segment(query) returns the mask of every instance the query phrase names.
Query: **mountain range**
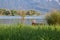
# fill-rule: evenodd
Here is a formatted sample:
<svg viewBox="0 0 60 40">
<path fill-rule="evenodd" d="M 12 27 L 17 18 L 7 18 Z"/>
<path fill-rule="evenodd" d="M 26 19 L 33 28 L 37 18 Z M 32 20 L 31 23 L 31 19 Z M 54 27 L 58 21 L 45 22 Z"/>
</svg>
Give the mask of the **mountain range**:
<svg viewBox="0 0 60 40">
<path fill-rule="evenodd" d="M 28 10 L 32 9 L 42 12 L 48 12 L 53 9 L 59 9 L 60 11 L 60 0 L 0 0 L 0 8 L 12 9 L 19 10 Z"/>
</svg>

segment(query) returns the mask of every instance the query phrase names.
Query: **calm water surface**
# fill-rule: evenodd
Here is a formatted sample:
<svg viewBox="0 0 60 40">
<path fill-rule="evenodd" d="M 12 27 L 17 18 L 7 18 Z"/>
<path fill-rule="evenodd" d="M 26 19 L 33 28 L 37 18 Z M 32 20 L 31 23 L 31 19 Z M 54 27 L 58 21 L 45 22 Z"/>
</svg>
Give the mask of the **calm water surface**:
<svg viewBox="0 0 60 40">
<path fill-rule="evenodd" d="M 0 16 L 0 24 L 12 24 L 21 23 L 21 16 Z M 40 22 L 46 23 L 45 16 L 43 15 L 39 16 L 26 16 L 25 19 L 24 23 L 27 24 L 31 24 L 32 22 L 31 18 L 32 19 L 34 19 L 38 22 L 36 23 L 42 23 Z"/>
</svg>

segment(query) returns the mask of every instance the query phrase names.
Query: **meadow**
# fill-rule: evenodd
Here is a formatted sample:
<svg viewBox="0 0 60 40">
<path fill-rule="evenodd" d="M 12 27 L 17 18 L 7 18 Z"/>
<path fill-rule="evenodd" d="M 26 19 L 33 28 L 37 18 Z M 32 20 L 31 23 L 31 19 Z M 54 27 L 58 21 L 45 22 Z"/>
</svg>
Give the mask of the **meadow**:
<svg viewBox="0 0 60 40">
<path fill-rule="evenodd" d="M 49 25 L 51 26 L 47 25 L 34 25 L 36 26 L 32 25 L 34 26 L 30 25 L 24 25 L 20 24 L 10 25 L 1 25 L 0 23 L 0 40 L 60 40 L 60 25 Z"/>
</svg>

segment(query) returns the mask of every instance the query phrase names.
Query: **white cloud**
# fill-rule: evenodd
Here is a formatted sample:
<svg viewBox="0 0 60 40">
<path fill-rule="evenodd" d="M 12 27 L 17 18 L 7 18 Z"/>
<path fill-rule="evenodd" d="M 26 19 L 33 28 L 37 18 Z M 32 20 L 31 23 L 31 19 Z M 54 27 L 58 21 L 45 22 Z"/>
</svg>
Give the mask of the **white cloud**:
<svg viewBox="0 0 60 40">
<path fill-rule="evenodd" d="M 46 0 L 50 2 L 52 1 L 56 1 L 60 6 L 60 4 L 59 0 Z"/>
<path fill-rule="evenodd" d="M 55 1 L 60 5 L 60 4 L 59 0 L 45 0 L 48 2 Z M 32 0 L 35 2 L 40 3 L 41 0 Z"/>
<path fill-rule="evenodd" d="M 60 4 L 59 0 L 54 0 L 59 4 L 60 6 Z"/>
</svg>

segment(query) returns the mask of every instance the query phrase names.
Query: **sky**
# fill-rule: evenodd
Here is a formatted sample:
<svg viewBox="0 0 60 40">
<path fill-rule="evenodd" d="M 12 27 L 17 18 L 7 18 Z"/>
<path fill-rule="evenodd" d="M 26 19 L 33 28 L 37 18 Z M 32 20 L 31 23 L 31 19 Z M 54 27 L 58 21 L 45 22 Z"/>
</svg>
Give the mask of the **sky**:
<svg viewBox="0 0 60 40">
<path fill-rule="evenodd" d="M 44 12 L 49 12 L 47 11 L 51 10 L 55 8 L 56 9 L 60 9 L 60 0 L 0 0 L 0 8 L 12 9 L 21 10 L 28 10 L 32 9 Z"/>
</svg>

